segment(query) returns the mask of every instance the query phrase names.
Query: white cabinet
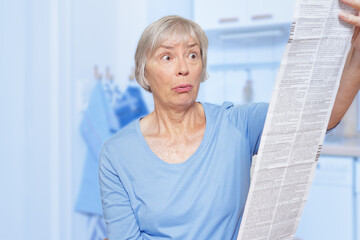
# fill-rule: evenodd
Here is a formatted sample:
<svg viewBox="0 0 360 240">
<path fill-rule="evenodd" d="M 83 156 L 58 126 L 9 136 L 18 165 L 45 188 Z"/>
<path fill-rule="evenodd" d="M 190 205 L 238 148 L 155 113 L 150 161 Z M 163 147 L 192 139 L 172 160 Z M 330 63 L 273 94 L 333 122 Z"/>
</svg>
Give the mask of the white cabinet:
<svg viewBox="0 0 360 240">
<path fill-rule="evenodd" d="M 354 165 L 353 158 L 347 157 L 340 158 L 338 157 L 321 157 L 319 161 L 318 166 L 310 192 L 296 235 L 297 238 L 307 240 L 316 240 L 320 239 L 335 240 L 341 239 L 346 240 L 354 240 L 354 200 L 353 192 L 354 188 L 353 181 Z"/>
<path fill-rule="evenodd" d="M 239 1 L 231 0 L 216 1 L 214 0 L 194 0 L 194 20 L 205 30 L 210 29 L 225 28 L 237 26 L 237 25 L 246 23 L 245 8 L 245 0 L 237 0 Z"/>
<path fill-rule="evenodd" d="M 199 23 L 204 30 L 226 29 L 231 28 L 259 26 L 277 24 L 281 24 L 285 22 L 291 22 L 293 17 L 293 11 L 295 3 L 295 0 L 253 0 L 249 1 L 241 0 L 225 0 L 221 1 L 215 0 L 194 0 L 194 18 L 195 22 Z"/>
<path fill-rule="evenodd" d="M 246 1 L 247 6 L 246 7 L 248 15 L 249 23 L 251 25 L 258 25 L 280 23 L 286 22 L 290 22 L 293 20 L 293 16 L 295 4 L 295 0 L 253 0 L 251 1 Z"/>
</svg>

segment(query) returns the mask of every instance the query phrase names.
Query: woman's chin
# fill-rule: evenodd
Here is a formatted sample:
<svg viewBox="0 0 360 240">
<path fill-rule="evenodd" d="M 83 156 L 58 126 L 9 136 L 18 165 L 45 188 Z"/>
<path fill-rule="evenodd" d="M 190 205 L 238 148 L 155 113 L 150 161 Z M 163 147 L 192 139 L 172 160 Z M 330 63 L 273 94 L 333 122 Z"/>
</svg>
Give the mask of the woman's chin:
<svg viewBox="0 0 360 240">
<path fill-rule="evenodd" d="M 175 101 L 172 101 L 172 105 L 179 106 L 187 107 L 190 106 L 195 103 L 196 99 L 196 96 L 183 94 L 183 95 L 175 97 L 177 98 L 173 100 Z"/>
</svg>

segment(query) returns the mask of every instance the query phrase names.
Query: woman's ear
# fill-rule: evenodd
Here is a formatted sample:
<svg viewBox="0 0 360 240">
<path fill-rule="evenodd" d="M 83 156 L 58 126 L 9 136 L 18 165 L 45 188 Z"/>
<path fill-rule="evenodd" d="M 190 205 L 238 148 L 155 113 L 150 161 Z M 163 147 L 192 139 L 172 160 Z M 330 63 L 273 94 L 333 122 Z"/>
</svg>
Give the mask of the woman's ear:
<svg viewBox="0 0 360 240">
<path fill-rule="evenodd" d="M 144 69 L 144 81 L 149 87 L 150 90 L 150 86 L 147 76 L 146 66 Z"/>
</svg>

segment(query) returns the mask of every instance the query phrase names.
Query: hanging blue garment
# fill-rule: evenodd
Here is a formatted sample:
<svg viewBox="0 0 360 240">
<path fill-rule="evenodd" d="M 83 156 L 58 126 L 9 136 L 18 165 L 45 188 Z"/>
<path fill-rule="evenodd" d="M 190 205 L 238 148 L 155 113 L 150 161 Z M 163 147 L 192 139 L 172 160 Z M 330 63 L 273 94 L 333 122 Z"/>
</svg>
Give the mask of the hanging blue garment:
<svg viewBox="0 0 360 240">
<path fill-rule="evenodd" d="M 85 163 L 83 167 L 82 181 L 81 184 L 80 189 L 75 207 L 75 211 L 81 212 L 85 214 L 91 214 L 102 215 L 101 199 L 100 198 L 99 191 L 98 170 L 98 161 L 94 157 L 90 151 L 87 151 L 86 156 Z"/>
<path fill-rule="evenodd" d="M 133 120 L 148 113 L 147 109 L 142 97 L 139 89 L 135 87 L 128 87 L 125 93 L 121 94 L 117 86 L 110 85 L 109 83 L 102 84 L 98 83 L 93 90 L 91 94 L 88 106 L 84 114 L 80 127 L 81 133 L 83 138 L 86 143 L 88 149 L 83 170 L 82 180 L 78 197 L 75 206 L 75 210 L 88 215 L 88 229 L 87 240 L 98 240 L 106 238 L 106 229 L 101 204 L 99 183 L 98 176 L 98 160 L 101 147 L 105 140 L 111 136 L 119 130 L 119 126 L 123 127 Z"/>
<path fill-rule="evenodd" d="M 116 103 L 120 98 L 121 100 L 122 94 L 120 90 L 118 85 L 116 85 L 109 81 L 108 81 L 103 84 L 105 93 L 107 93 L 104 95 L 106 95 L 112 109 L 116 109 L 115 108 Z M 116 120 L 117 122 L 117 119 Z"/>
<path fill-rule="evenodd" d="M 115 112 L 118 119 L 119 125 L 121 128 L 125 126 L 133 120 L 146 115 L 148 114 L 148 111 L 145 103 L 143 99 L 140 91 L 138 87 L 135 87 L 129 86 L 125 92 L 122 96 L 122 97 L 117 100 L 114 107 L 115 108 Z"/>
<path fill-rule="evenodd" d="M 91 94 L 88 106 L 84 114 L 80 127 L 81 133 L 83 138 L 86 143 L 88 150 L 84 165 L 81 185 L 79 194 L 75 206 L 75 210 L 86 214 L 93 214 L 102 215 L 101 199 L 100 199 L 98 175 L 98 158 L 101 147 L 105 140 L 111 136 L 119 129 L 118 125 L 118 121 L 108 99 L 101 83 L 99 81 L 94 88 Z"/>
<path fill-rule="evenodd" d="M 107 236 L 106 226 L 105 221 L 103 216 L 91 215 L 89 215 L 88 222 L 88 226 L 87 226 L 89 230 L 87 233 L 86 239 L 89 240 L 102 240 L 106 238 Z"/>
</svg>

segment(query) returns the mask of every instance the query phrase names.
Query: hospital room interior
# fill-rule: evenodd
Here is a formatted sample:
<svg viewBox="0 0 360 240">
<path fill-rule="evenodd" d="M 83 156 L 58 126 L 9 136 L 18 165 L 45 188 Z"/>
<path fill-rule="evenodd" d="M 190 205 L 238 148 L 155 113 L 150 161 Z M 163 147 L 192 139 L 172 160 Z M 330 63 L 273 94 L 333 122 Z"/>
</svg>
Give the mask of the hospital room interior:
<svg viewBox="0 0 360 240">
<path fill-rule="evenodd" d="M 0 123 L 2 161 L 0 170 L 1 184 L 0 238 L 18 240 L 99 240 L 107 237 L 100 197 L 98 178 L 98 151 L 104 141 L 132 121 L 153 111 L 154 107 L 152 95 L 139 86 L 135 79 L 135 69 L 134 55 L 139 38 L 146 26 L 166 15 L 177 15 L 193 20 L 201 26 L 209 40 L 207 69 L 210 78 L 201 84 L 197 101 L 218 104 L 228 101 L 238 105 L 256 102 L 270 102 L 281 61 L 289 36 L 295 0 L 184 0 L 180 1 L 168 0 L 45 0 L 0 0 L 0 69 L 2 85 L 0 92 L 1 116 Z M 326 135 L 309 194 L 294 239 L 309 240 L 360 240 L 360 100 L 358 95 L 352 105 L 338 126 Z"/>
</svg>

